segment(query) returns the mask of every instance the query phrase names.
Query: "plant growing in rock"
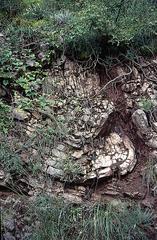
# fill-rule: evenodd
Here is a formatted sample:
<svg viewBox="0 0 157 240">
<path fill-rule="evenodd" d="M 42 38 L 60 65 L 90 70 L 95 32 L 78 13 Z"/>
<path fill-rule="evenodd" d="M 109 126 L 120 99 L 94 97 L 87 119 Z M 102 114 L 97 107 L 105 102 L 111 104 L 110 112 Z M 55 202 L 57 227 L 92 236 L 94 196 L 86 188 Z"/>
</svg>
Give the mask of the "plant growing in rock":
<svg viewBox="0 0 157 240">
<path fill-rule="evenodd" d="M 65 182 L 74 182 L 79 180 L 81 175 L 83 174 L 83 171 L 81 165 L 77 162 L 69 157 L 67 159 L 63 160 L 62 166 L 61 167 L 63 170 L 64 174 L 62 178 Z"/>
<path fill-rule="evenodd" d="M 150 99 L 146 98 L 141 98 L 140 103 L 139 101 L 139 106 L 146 112 L 150 112 L 153 108 L 154 107 L 152 101 Z"/>
</svg>

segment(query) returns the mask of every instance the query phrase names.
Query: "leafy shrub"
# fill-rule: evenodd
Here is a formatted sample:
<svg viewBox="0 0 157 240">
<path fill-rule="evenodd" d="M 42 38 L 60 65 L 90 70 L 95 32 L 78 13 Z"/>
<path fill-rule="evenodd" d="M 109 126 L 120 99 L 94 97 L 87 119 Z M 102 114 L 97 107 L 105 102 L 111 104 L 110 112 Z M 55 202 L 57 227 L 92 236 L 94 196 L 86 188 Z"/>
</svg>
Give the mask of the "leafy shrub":
<svg viewBox="0 0 157 240">
<path fill-rule="evenodd" d="M 29 42 L 38 42 L 42 41 L 50 44 L 53 48 L 57 48 L 71 54 L 75 52 L 79 55 L 86 56 L 98 54 L 102 53 L 105 49 L 112 48 L 112 46 L 123 46 L 128 47 L 133 46 L 137 48 L 148 45 L 149 46 L 150 39 L 156 39 L 157 20 L 156 19 L 157 9 L 154 4 L 147 0 L 135 1 L 123 1 L 111 0 L 113 1 L 92 0 L 78 1 L 77 4 L 75 0 L 53 1 L 55 0 L 47 1 L 43 0 L 38 2 L 34 1 L 29 5 L 21 18 L 14 21 L 8 32 L 8 35 L 15 38 L 14 44 L 20 42 L 24 45 Z M 155 46 L 151 46 L 152 52 Z"/>
<path fill-rule="evenodd" d="M 52 11 L 47 14 L 50 16 L 48 27 L 53 34 L 50 36 L 55 44 L 56 41 L 58 41 L 58 46 L 60 43 L 62 47 L 62 40 L 68 48 L 68 45 L 72 51 L 72 48 L 78 52 L 84 51 L 91 55 L 94 51 L 99 52 L 103 49 L 114 44 L 118 45 L 123 44 L 131 44 L 144 45 L 145 39 L 155 34 L 155 30 L 157 22 L 156 19 L 157 9 L 146 0 L 129 2 L 123 1 L 116 2 L 116 0 L 108 1 L 103 1 L 101 0 L 97 1 L 93 1 L 87 0 L 83 2 L 81 0 L 77 7 L 72 0 L 70 1 L 62 1 L 62 3 L 59 1 L 57 4 L 53 1 L 49 3 L 53 5 L 49 7 Z M 141 37 L 142 36 L 143 41 L 141 44 Z M 61 44 L 59 39 L 62 39 Z M 69 2 L 71 3 L 69 8 Z M 122 6 L 119 4 L 122 2 Z M 51 26 L 49 25 L 51 22 Z"/>
</svg>

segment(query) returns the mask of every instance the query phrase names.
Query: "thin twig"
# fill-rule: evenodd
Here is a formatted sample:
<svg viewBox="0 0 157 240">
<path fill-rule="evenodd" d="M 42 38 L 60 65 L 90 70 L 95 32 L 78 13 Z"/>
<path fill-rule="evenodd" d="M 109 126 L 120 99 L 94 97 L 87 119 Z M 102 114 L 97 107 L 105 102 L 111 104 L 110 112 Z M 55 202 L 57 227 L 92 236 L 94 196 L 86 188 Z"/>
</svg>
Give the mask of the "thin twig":
<svg viewBox="0 0 157 240">
<path fill-rule="evenodd" d="M 119 81 L 122 81 L 121 77 L 122 78 L 128 76 L 132 73 L 132 68 L 131 70 L 130 66 L 127 65 L 127 67 L 128 67 L 130 71 L 129 72 L 122 75 L 118 76 L 111 80 L 104 86 L 102 87 L 98 93 L 93 96 L 93 98 L 97 96 L 108 87 L 111 83 Z"/>
</svg>

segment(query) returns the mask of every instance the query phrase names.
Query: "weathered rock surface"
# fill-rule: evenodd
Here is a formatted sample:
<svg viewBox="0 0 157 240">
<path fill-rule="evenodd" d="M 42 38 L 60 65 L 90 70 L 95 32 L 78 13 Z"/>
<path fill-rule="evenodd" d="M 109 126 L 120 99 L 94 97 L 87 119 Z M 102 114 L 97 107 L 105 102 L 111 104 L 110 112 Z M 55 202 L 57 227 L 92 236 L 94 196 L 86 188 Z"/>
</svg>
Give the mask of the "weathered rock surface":
<svg viewBox="0 0 157 240">
<path fill-rule="evenodd" d="M 141 138 L 145 137 L 147 140 L 150 136 L 149 135 L 150 131 L 147 117 L 144 111 L 140 109 L 136 110 L 132 115 L 132 120 L 135 125 L 137 129 L 137 133 Z"/>
<path fill-rule="evenodd" d="M 55 88 L 56 98 L 62 98 L 62 102 L 58 103 L 56 107 L 56 115 L 61 117 L 60 118 L 65 122 L 63 130 L 67 128 L 67 132 L 63 142 L 65 148 L 60 150 L 56 144 L 56 148 L 52 149 L 50 158 L 45 160 L 45 171 L 54 177 L 60 177 L 64 175 L 64 163 L 70 160 L 74 165 L 78 164 L 82 169 L 82 173 L 80 177 L 80 181 L 83 181 L 94 178 L 101 178 L 111 176 L 117 171 L 121 176 L 132 171 L 136 164 L 137 159 L 136 159 L 134 146 L 126 135 L 120 136 L 112 130 L 112 125 L 110 130 L 105 132 L 106 136 L 101 136 L 101 134 L 105 129 L 103 128 L 109 128 L 106 123 L 109 119 L 111 114 L 115 111 L 115 107 L 113 103 L 99 94 L 100 88 L 100 81 L 99 76 L 87 71 L 85 76 L 81 68 L 78 70 L 76 64 L 66 60 L 64 76 L 66 81 L 59 78 L 56 71 L 52 80 L 48 79 L 48 84 L 52 84 L 52 81 L 54 81 L 58 87 Z M 120 73 L 118 74 L 124 75 L 127 73 L 122 70 L 124 69 L 119 68 Z M 126 92 L 130 92 L 129 87 L 125 85 L 124 88 Z M 136 88 L 135 84 L 131 85 L 133 90 Z M 138 71 L 134 71 L 136 76 Z"/>
<path fill-rule="evenodd" d="M 19 108 L 14 108 L 12 112 L 13 118 L 19 121 L 24 121 L 29 119 L 30 117 L 30 113 L 26 112 L 23 110 Z"/>
<path fill-rule="evenodd" d="M 100 151 L 98 156 L 96 156 L 96 159 L 92 161 L 92 163 L 91 170 L 87 171 L 87 179 L 96 178 L 94 177 L 101 178 L 111 176 L 116 172 L 117 172 L 121 175 L 123 175 L 127 173 L 132 171 L 135 166 L 137 161 L 135 153 L 135 149 L 132 143 L 127 136 L 121 137 L 116 133 L 111 133 L 109 137 L 107 138 L 103 149 L 101 150 Z"/>
<path fill-rule="evenodd" d="M 9 218 L 11 219 L 5 219 L 4 224 L 4 228 L 8 230 L 9 231 L 13 231 L 15 228 L 15 222 L 13 218 Z"/>
<path fill-rule="evenodd" d="M 82 167 L 82 175 L 80 178 L 82 181 L 95 178 L 102 178 L 112 176 L 116 172 L 121 175 L 125 175 L 127 173 L 131 172 L 135 166 L 137 161 L 134 147 L 132 143 L 126 135 L 121 137 L 116 133 L 111 133 L 105 141 L 104 146 L 102 144 L 101 148 L 97 148 L 94 152 L 90 146 L 88 151 L 84 152 L 83 150 L 71 151 L 71 155 L 75 159 L 74 163 L 78 162 Z M 55 177 L 60 177 L 65 175 L 62 169 L 64 163 L 62 158 L 52 158 L 51 160 L 47 160 L 45 163 L 47 167 L 46 172 Z"/>
<path fill-rule="evenodd" d="M 132 120 L 135 125 L 137 129 L 137 133 L 142 140 L 144 140 L 145 144 L 152 148 L 157 149 L 157 134 L 153 129 L 151 126 L 149 126 L 148 120 L 146 114 L 143 110 L 139 109 L 132 114 Z M 153 123 L 152 126 L 154 126 Z"/>
</svg>

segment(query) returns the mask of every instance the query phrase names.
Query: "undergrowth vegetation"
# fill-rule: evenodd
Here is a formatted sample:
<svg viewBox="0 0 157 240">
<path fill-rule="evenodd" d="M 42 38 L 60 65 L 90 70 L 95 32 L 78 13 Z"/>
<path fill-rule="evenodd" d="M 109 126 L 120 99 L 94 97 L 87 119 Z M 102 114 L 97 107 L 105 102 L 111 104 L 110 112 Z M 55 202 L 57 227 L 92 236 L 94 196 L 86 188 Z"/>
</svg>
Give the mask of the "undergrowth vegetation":
<svg viewBox="0 0 157 240">
<path fill-rule="evenodd" d="M 157 53 L 157 6 L 156 1 L 150 0 L 78 0 L 0 0 L 0 129 L 1 135 L 0 150 L 0 166 L 4 171 L 16 176 L 35 176 L 39 173 L 48 176 L 44 166 L 44 161 L 51 160 L 52 151 L 73 129 L 68 127 L 74 123 L 57 113 L 57 108 L 62 110 L 65 96 L 63 91 L 63 96 L 58 100 L 59 96 L 58 89 L 59 81 L 52 79 L 52 68 L 62 70 L 64 78 L 64 63 L 65 56 L 85 64 L 87 69 L 101 65 L 111 66 L 116 57 L 116 63 L 122 58 L 133 60 L 139 55 L 152 56 Z M 47 196 L 39 196 L 30 211 L 32 218 L 37 220 L 39 224 L 34 230 L 31 240 L 112 240 L 148 240 L 146 229 L 151 225 L 154 220 L 153 214 L 149 211 L 142 209 L 138 206 L 120 202 L 116 204 L 75 205 L 67 203 L 60 199 L 51 198 Z M 82 173 L 82 167 L 69 156 L 61 161 L 63 174 L 61 181 L 70 183 L 77 182 Z M 150 161 L 144 175 L 144 180 L 149 190 L 156 187 L 157 177 L 155 163 Z M 21 120 L 12 114 L 18 109 L 24 112 L 26 116 L 34 118 L 32 122 L 20 125 Z M 139 104 L 142 109 L 147 113 L 151 112 L 154 106 L 150 99 L 142 97 Z M 77 115 L 83 111 L 76 100 Z M 60 62 L 55 63 L 60 58 Z M 7 139 L 9 133 L 11 137 Z"/>
<path fill-rule="evenodd" d="M 1 33 L 0 38 L 0 76 L 1 84 L 8 89 L 12 89 L 11 96 L 14 102 L 14 106 L 29 110 L 37 105 L 43 107 L 48 101 L 42 93 L 42 84 L 47 77 L 46 69 L 50 68 L 57 57 L 66 55 L 81 60 L 87 60 L 90 58 L 100 63 L 99 59 L 110 58 L 114 55 L 123 53 L 123 55 L 133 58 L 139 53 L 148 54 L 154 54 L 157 50 L 156 30 L 157 28 L 157 7 L 154 1 L 143 0 L 141 1 L 114 0 L 110 1 L 94 0 L 77 1 L 72 0 L 56 1 L 52 0 L 48 1 L 44 0 L 25 0 L 21 1 L 17 0 L 3 0 L 0 4 L 0 29 Z M 22 97 L 18 103 L 14 97 L 19 90 Z"/>
<path fill-rule="evenodd" d="M 151 211 L 143 210 L 139 207 L 120 201 L 117 205 L 114 201 L 106 205 L 100 204 L 88 205 L 81 205 L 75 206 L 71 204 L 65 202 L 61 199 L 57 199 L 46 196 L 39 196 L 33 206 L 33 216 L 37 218 L 40 223 L 34 232 L 32 240 L 52 240 L 50 239 L 57 240 L 61 239 L 66 240 L 72 239 L 79 240 L 88 240 L 86 239 L 95 240 L 124 240 L 128 239 L 132 240 L 135 239 L 144 240 L 148 239 L 147 237 L 146 228 L 152 224 L 154 217 Z"/>
<path fill-rule="evenodd" d="M 2 166 L 5 171 L 8 172 L 15 174 L 22 174 L 20 175 L 24 174 L 25 171 L 21 161 L 20 157 L 11 150 L 9 145 L 7 145 L 5 141 L 4 143 L 1 138 L 0 149 L 0 166 Z"/>
<path fill-rule="evenodd" d="M 147 187 L 148 191 L 153 193 L 154 197 L 155 196 L 157 195 L 157 167 L 156 160 L 153 159 L 149 159 L 148 163 L 145 169 L 143 176 L 143 180 Z"/>
</svg>

